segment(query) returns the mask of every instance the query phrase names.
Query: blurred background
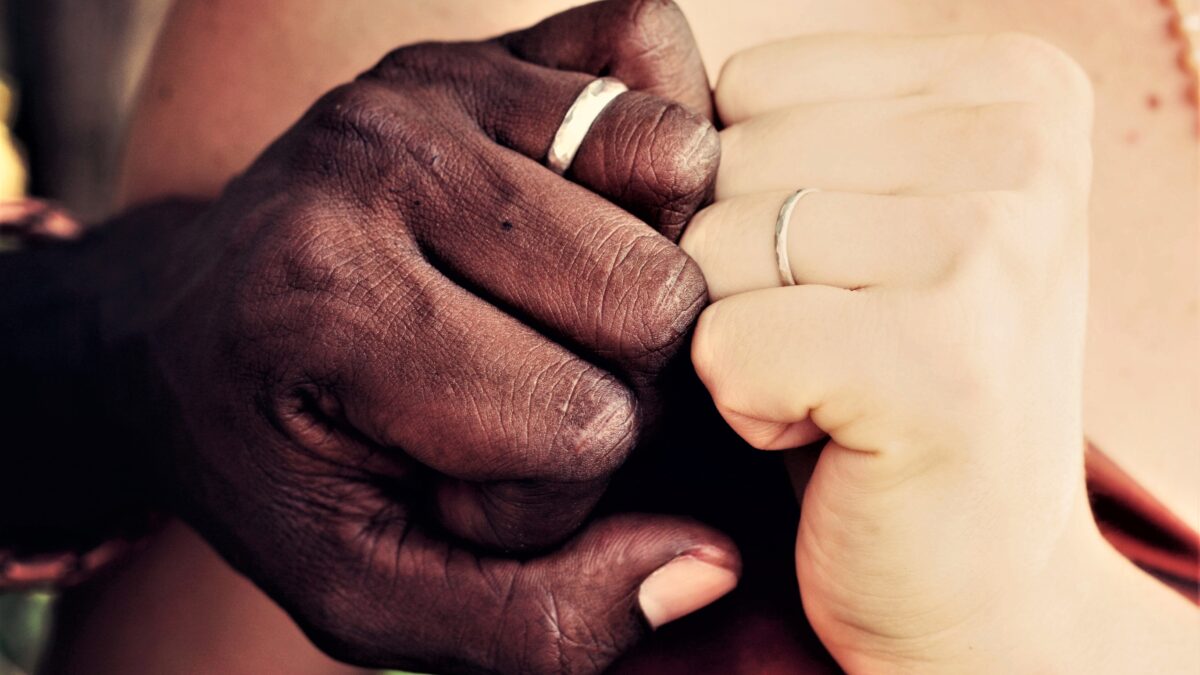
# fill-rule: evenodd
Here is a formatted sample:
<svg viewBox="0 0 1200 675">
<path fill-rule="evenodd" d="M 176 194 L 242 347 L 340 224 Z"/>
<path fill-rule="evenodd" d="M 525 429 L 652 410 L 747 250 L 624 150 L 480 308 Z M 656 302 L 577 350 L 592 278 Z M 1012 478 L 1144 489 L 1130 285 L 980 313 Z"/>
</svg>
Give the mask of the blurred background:
<svg viewBox="0 0 1200 675">
<path fill-rule="evenodd" d="M 87 222 L 107 214 L 120 159 L 119 152 L 128 113 L 159 29 L 171 4 L 170 0 L 3 0 L 0 16 L 0 67 L 7 90 L 9 127 L 28 167 L 28 193 L 61 202 Z"/>
<path fill-rule="evenodd" d="M 0 15 L 0 154 L 0 199 L 30 194 L 55 200 L 71 209 L 86 222 L 104 217 L 109 211 L 118 170 L 123 133 L 141 75 L 162 22 L 172 2 L 168 0 L 2 0 Z M 45 593 L 0 593 L 0 675 L 23 675 L 32 670 L 52 614 L 53 596 Z"/>
</svg>

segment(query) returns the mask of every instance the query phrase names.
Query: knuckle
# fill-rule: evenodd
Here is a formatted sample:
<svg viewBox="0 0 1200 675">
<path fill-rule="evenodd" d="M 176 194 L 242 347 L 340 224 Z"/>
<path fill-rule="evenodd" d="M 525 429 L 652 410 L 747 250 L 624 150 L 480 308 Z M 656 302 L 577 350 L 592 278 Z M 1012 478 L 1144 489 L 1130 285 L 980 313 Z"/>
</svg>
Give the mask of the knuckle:
<svg viewBox="0 0 1200 675">
<path fill-rule="evenodd" d="M 608 476 L 623 464 L 634 444 L 638 431 L 638 413 L 635 399 L 630 391 L 614 380 L 604 386 L 602 402 L 594 404 L 594 412 L 579 428 L 578 440 L 574 445 L 576 452 L 570 471 L 569 479 L 575 481 L 593 480 Z"/>
<path fill-rule="evenodd" d="M 629 329 L 624 338 L 624 356 L 646 372 L 654 372 L 665 366 L 679 350 L 707 299 L 707 288 L 700 267 L 683 251 L 656 235 L 639 236 L 630 246 L 631 250 L 624 256 L 630 280 L 621 286 L 633 289 L 634 301 L 628 303 L 628 297 L 618 294 L 608 294 L 608 307 L 602 308 L 605 315 L 620 317 L 621 325 Z"/>
<path fill-rule="evenodd" d="M 1045 57 L 1048 52 L 1053 49 L 1050 45 L 1040 38 L 1028 33 L 1017 31 L 1003 31 L 986 36 L 986 46 L 994 53 L 1004 58 L 1009 62 L 1015 64 L 1029 62 L 1030 59 L 1037 59 Z"/>
<path fill-rule="evenodd" d="M 965 209 L 966 227 L 962 231 L 947 279 L 957 287 L 973 288 L 979 285 L 979 280 L 986 278 L 998 282 L 997 274 L 1010 280 L 1033 276 L 1037 262 L 1045 260 L 1038 244 L 1046 238 L 1021 229 L 1020 224 L 1029 220 L 1025 215 L 1026 206 L 1019 193 L 1000 191 L 979 195 L 969 200 Z"/>
<path fill-rule="evenodd" d="M 692 329 L 699 314 L 707 303 L 707 286 L 702 272 L 698 264 L 680 251 L 672 250 L 676 255 L 668 275 L 669 281 L 664 287 L 663 301 L 659 314 L 663 317 L 665 324 L 655 337 L 649 341 L 653 353 L 666 354 L 673 354 L 683 338 Z"/>
<path fill-rule="evenodd" d="M 686 222 L 713 194 L 721 152 L 720 137 L 710 122 L 682 105 L 642 92 L 630 92 L 621 97 L 619 105 L 612 106 L 595 130 L 589 134 L 589 154 L 600 159 L 589 162 L 589 171 L 600 172 L 598 180 L 609 187 L 612 196 L 671 238 L 676 238 Z"/>
<path fill-rule="evenodd" d="M 989 246 L 1005 237 L 1014 227 L 1014 206 L 1010 193 L 998 192 L 982 194 L 969 201 L 968 212 L 969 223 L 968 240 L 976 246 Z"/>
<path fill-rule="evenodd" d="M 411 75 L 418 75 L 428 70 L 435 49 L 433 43 L 419 43 L 394 49 L 386 54 L 370 69 L 364 74 L 365 78 L 375 77 L 392 80 L 405 79 Z"/>
<path fill-rule="evenodd" d="M 288 229 L 289 244 L 280 254 L 280 269 L 283 285 L 287 290 L 314 294 L 334 292 L 343 286 L 343 278 L 347 269 L 348 249 L 347 234 L 320 215 L 306 210 L 296 215 Z"/>
<path fill-rule="evenodd" d="M 681 101 L 696 110 L 708 114 L 711 109 L 710 92 L 698 49 L 683 13 L 675 3 L 665 0 L 622 0 L 608 4 L 612 13 L 606 17 L 597 37 L 612 47 L 609 52 L 613 58 L 608 64 L 642 86 L 649 85 L 663 96 Z"/>
<path fill-rule="evenodd" d="M 1063 102 L 1072 110 L 1090 110 L 1093 93 L 1090 79 L 1080 64 L 1060 48 L 1045 40 L 1025 33 L 1007 32 L 990 36 L 988 43 L 1004 69 L 1036 100 L 1047 102 Z"/>
<path fill-rule="evenodd" d="M 544 399 L 550 402 L 546 428 L 541 431 L 549 438 L 542 449 L 548 455 L 543 463 L 551 468 L 538 478 L 575 482 L 590 481 L 608 476 L 624 462 L 636 441 L 640 425 L 637 402 L 633 393 L 616 378 L 590 367 L 567 377 L 557 379 L 561 391 Z"/>
<path fill-rule="evenodd" d="M 670 103 L 661 113 L 650 130 L 650 142 L 644 145 L 637 164 L 652 173 L 653 182 L 662 201 L 662 208 L 684 218 L 691 215 L 712 193 L 720 160 L 720 138 L 714 126 L 707 120 L 676 103 Z"/>
<path fill-rule="evenodd" d="M 454 46 L 446 43 L 424 42 L 402 47 L 391 51 L 362 76 L 363 79 L 379 79 L 409 85 L 416 85 L 436 82 L 444 69 L 458 62 L 450 53 L 454 50 Z"/>
<path fill-rule="evenodd" d="M 506 59 L 498 58 L 498 48 L 495 44 L 468 43 L 426 42 L 397 49 L 384 56 L 376 65 L 361 76 L 359 81 L 379 81 L 387 84 L 393 89 L 401 88 L 406 97 L 422 101 L 423 107 L 436 106 L 445 115 L 449 106 L 468 110 L 496 103 L 488 98 L 492 83 L 505 78 L 512 78 L 514 74 Z"/>
<path fill-rule="evenodd" d="M 617 23 L 624 37 L 635 45 L 647 50 L 652 49 L 661 44 L 670 42 L 670 38 L 679 34 L 679 32 L 689 30 L 684 14 L 672 0 L 618 0 L 614 5 L 614 11 L 625 20 Z"/>
<path fill-rule="evenodd" d="M 300 141 L 292 146 L 289 166 L 302 174 L 311 174 L 323 179 L 334 179 L 338 184 L 363 198 L 376 191 L 384 172 L 394 164 L 394 149 L 403 147 L 407 119 L 398 106 L 400 100 L 383 92 L 377 85 L 359 81 L 338 87 L 323 96 L 310 110 L 300 125 Z"/>
<path fill-rule="evenodd" d="M 699 377 L 709 389 L 715 402 L 720 394 L 720 388 L 717 384 L 716 371 L 717 360 L 716 356 L 719 352 L 719 341 L 722 320 L 723 320 L 721 303 L 715 303 L 704 310 L 699 316 L 693 337 L 691 355 L 694 369 Z"/>
<path fill-rule="evenodd" d="M 718 221 L 717 214 L 718 206 L 712 204 L 696 213 L 687 225 L 679 242 L 679 248 L 695 261 L 702 271 L 714 248 L 713 235 L 714 221 Z"/>
<path fill-rule="evenodd" d="M 1055 93 L 1057 100 L 1062 101 L 1067 112 L 1076 115 L 1085 115 L 1090 117 L 1093 104 L 1094 94 L 1092 83 L 1086 72 L 1078 62 L 1056 47 L 1050 46 L 1052 57 L 1047 59 L 1044 65 L 1044 72 L 1052 87 L 1050 91 Z"/>
<path fill-rule="evenodd" d="M 355 82 L 340 86 L 326 94 L 315 105 L 308 119 L 308 129 L 318 136 L 328 136 L 339 142 L 339 147 L 346 141 L 370 147 L 389 138 L 396 127 L 396 117 L 393 112 L 385 103 L 386 99 L 376 87 L 362 82 Z"/>
<path fill-rule="evenodd" d="M 377 246 L 369 232 L 318 209 L 310 209 L 297 215 L 281 235 L 288 239 L 280 245 L 277 268 L 272 274 L 278 292 L 308 296 L 316 302 L 329 303 L 334 306 L 364 310 L 385 308 L 402 313 L 410 313 L 417 300 L 438 301 L 424 297 L 432 293 L 421 284 L 422 276 L 398 250 L 387 251 Z M 355 321 L 353 326 L 360 328 L 371 325 L 371 320 L 364 316 L 362 321 Z M 311 321 L 313 317 L 299 316 L 301 320 Z M 344 312 L 337 311 L 344 321 Z"/>
<path fill-rule="evenodd" d="M 267 385 L 269 393 L 262 397 L 262 411 L 295 445 L 295 449 L 310 457 L 320 458 L 340 456 L 342 448 L 336 433 L 318 417 L 340 409 L 340 403 L 329 385 L 318 382 L 312 377 L 294 376 L 286 380 L 273 382 Z"/>
<path fill-rule="evenodd" d="M 972 219 L 969 227 L 964 230 L 959 243 L 949 279 L 954 283 L 973 274 L 978 266 L 991 262 L 997 252 L 997 244 L 1003 231 L 1011 225 L 1004 223 L 1001 209 L 989 201 L 980 200 L 970 209 Z"/>
<path fill-rule="evenodd" d="M 987 128 L 978 132 L 990 134 L 995 144 L 994 164 L 1007 187 L 1018 189 L 1027 187 L 1041 180 L 1060 167 L 1059 156 L 1063 154 L 1063 139 L 1057 124 L 1053 124 L 1045 109 L 1037 104 L 1019 102 L 992 105 L 990 114 L 983 115 L 978 121 Z"/>
<path fill-rule="evenodd" d="M 714 99 L 719 116 L 724 119 L 744 117 L 741 113 L 742 103 L 747 97 L 743 89 L 743 83 L 748 83 L 747 79 L 748 71 L 752 71 L 753 52 L 744 50 L 731 55 L 720 69 L 714 90 Z"/>
<path fill-rule="evenodd" d="M 309 335 L 321 320 L 340 323 L 343 339 L 351 344 L 364 339 L 382 325 L 381 316 L 394 316 L 424 322 L 434 321 L 446 311 L 448 296 L 445 287 L 435 283 L 436 277 L 414 262 L 417 254 L 408 249 L 412 244 L 401 243 L 391 248 L 380 247 L 372 234 L 349 219 L 339 217 L 327 198 L 326 204 L 302 208 L 291 213 L 287 225 L 274 235 L 257 284 L 247 286 L 246 291 L 281 313 L 287 326 Z M 248 312 L 262 312 L 263 302 L 243 302 Z M 250 315 L 245 320 L 261 321 L 262 317 Z"/>
</svg>

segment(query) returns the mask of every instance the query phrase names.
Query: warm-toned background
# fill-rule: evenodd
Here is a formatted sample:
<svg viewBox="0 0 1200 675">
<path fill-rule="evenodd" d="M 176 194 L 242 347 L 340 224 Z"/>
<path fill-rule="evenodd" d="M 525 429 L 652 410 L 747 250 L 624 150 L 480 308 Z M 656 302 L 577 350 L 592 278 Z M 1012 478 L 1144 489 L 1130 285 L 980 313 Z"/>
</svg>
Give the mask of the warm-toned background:
<svg viewBox="0 0 1200 675">
<path fill-rule="evenodd" d="M 29 159 L 31 193 L 59 200 L 87 220 L 101 218 L 110 207 L 126 117 L 142 69 L 170 0 L 0 0 L 0 70 L 15 92 L 17 114 L 12 128 Z M 36 637 L 48 600 L 44 596 L 0 597 L 0 650 L 26 662 L 36 646 Z M 1129 411 L 1092 406 L 1090 429 L 1116 450 L 1137 445 L 1113 430 Z M 1168 418 L 1177 410 L 1195 409 L 1197 387 L 1167 393 L 1161 416 Z M 1145 360 L 1160 371 L 1175 366 L 1168 361 L 1172 350 L 1145 350 L 1125 360 Z M 1172 495 L 1184 493 L 1165 469 L 1157 476 L 1149 476 L 1148 486 Z M 1123 252 L 1144 257 L 1159 254 L 1154 247 Z M 1145 3 L 1130 3 L 1127 10 L 1145 15 Z M 1112 313 L 1096 315 L 1093 320 L 1103 322 L 1124 316 Z M 1185 245 L 1175 254 L 1195 258 L 1196 252 Z M 4 664 L 0 655 L 0 675 L 19 672 Z M 1198 509 L 1190 508 L 1183 515 L 1192 525 Z M 700 32 L 718 29 L 714 24 L 697 25 Z M 1194 467 L 1200 459 L 1199 453 L 1184 460 Z M 1134 176 L 1133 182 L 1153 180 L 1153 176 Z M 1130 18 L 1120 14 L 1106 19 L 1119 22 Z M 1154 400 L 1156 392 L 1133 390 Z M 1137 343 L 1154 346 L 1154 340 Z"/>
<path fill-rule="evenodd" d="M 148 58 L 160 24 L 172 2 L 168 0 L 4 0 L 0 14 L 0 74 L 13 98 L 9 122 L 28 171 L 29 193 L 59 200 L 87 220 L 102 218 L 110 208 L 124 126 L 144 64 Z M 0 675 L 23 675 L 26 671 L 13 663 L 29 666 L 35 657 L 52 600 L 47 594 L 0 594 Z M 5 180 L 12 177 L 12 167 L 4 165 Z"/>
</svg>

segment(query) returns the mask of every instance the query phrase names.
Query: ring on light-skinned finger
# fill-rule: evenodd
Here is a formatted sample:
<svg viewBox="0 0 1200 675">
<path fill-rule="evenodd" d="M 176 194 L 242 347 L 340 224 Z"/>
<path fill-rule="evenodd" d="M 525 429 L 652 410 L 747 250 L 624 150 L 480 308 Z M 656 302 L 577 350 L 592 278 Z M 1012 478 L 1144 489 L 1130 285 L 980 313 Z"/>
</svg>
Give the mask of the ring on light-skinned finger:
<svg viewBox="0 0 1200 675">
<path fill-rule="evenodd" d="M 603 77 L 592 81 L 581 91 L 566 113 L 547 152 L 546 166 L 559 175 L 564 175 L 571 165 L 588 132 L 601 113 L 621 94 L 628 91 L 628 87 L 618 79 L 610 77 Z"/>
<path fill-rule="evenodd" d="M 802 188 L 791 194 L 782 204 L 776 221 L 775 232 L 775 249 L 779 274 L 783 286 L 793 286 L 797 283 L 790 264 L 787 242 L 787 236 L 793 212 L 798 202 L 807 195 L 819 190 L 815 188 Z"/>
</svg>

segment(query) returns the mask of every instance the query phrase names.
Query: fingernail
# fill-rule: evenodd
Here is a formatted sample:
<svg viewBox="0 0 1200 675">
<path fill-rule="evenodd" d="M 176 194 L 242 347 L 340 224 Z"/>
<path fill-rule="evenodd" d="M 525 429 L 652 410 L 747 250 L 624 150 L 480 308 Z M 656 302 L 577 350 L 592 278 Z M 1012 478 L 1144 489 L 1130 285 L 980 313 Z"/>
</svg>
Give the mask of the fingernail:
<svg viewBox="0 0 1200 675">
<path fill-rule="evenodd" d="M 638 600 L 643 613 L 651 627 L 655 629 L 708 605 L 729 592 L 737 585 L 738 577 L 734 571 L 699 559 L 690 555 L 682 555 L 657 570 L 644 580 L 640 588 Z"/>
</svg>

